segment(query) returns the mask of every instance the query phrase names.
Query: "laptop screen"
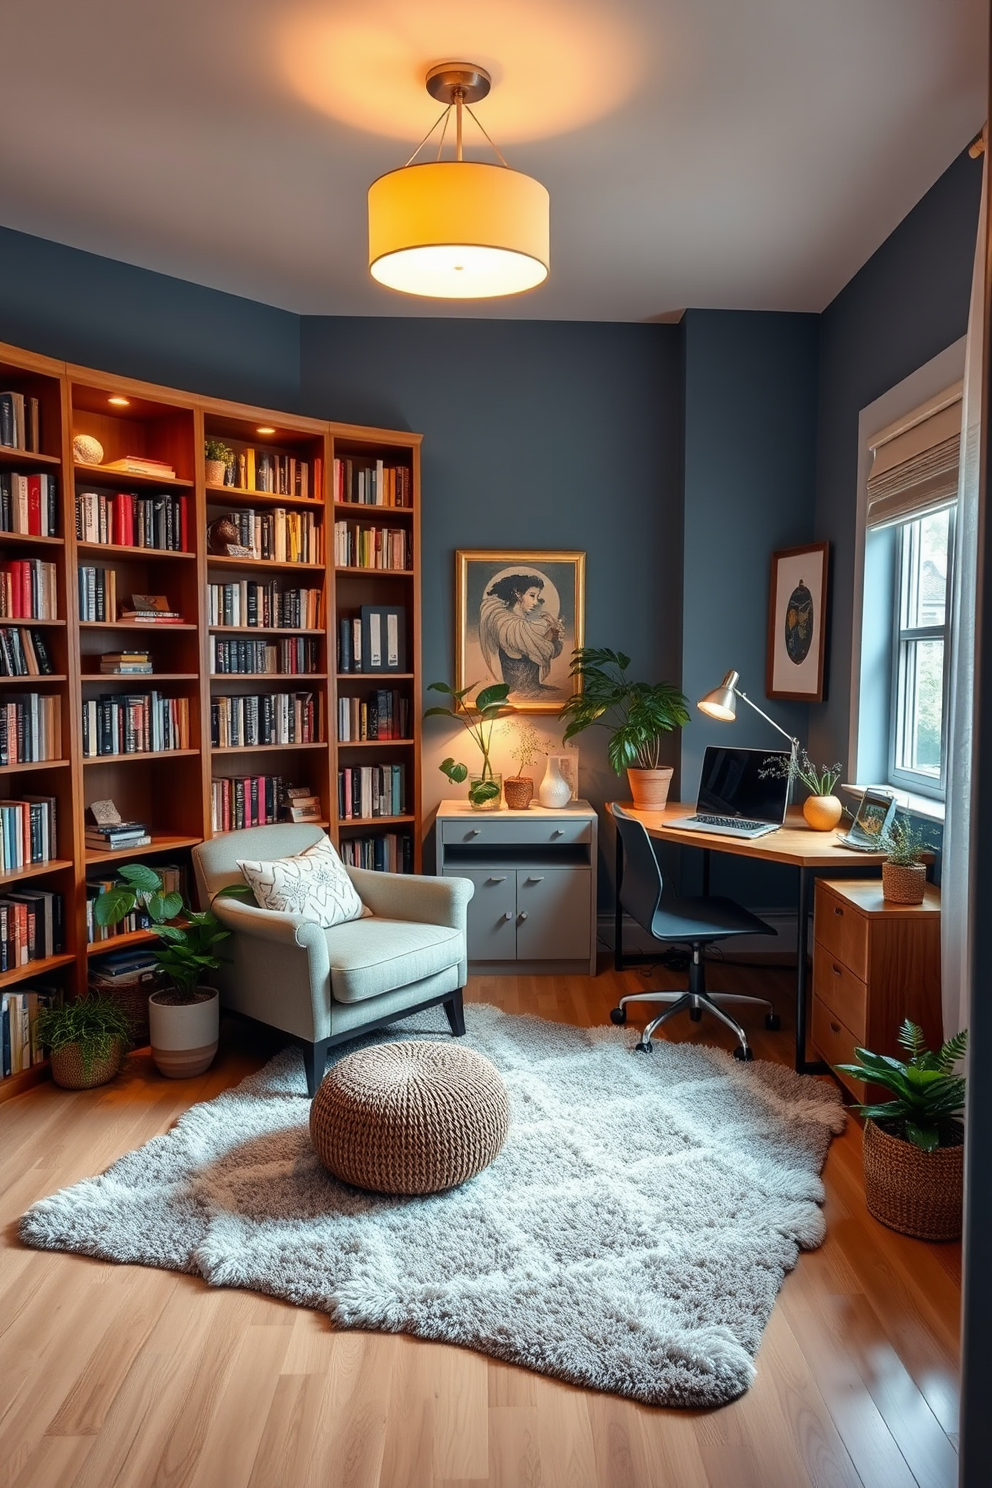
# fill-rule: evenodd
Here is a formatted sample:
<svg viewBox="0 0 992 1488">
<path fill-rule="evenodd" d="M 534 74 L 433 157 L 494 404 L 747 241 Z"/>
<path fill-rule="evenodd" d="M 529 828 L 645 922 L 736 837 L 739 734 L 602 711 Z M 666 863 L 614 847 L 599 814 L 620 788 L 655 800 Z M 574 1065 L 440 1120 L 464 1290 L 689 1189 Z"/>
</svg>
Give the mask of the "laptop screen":
<svg viewBox="0 0 992 1488">
<path fill-rule="evenodd" d="M 764 774 L 773 760 L 789 761 L 789 751 L 706 746 L 696 810 L 701 813 L 741 817 L 779 824 L 783 822 L 787 806 L 789 782 L 786 776 Z"/>
</svg>

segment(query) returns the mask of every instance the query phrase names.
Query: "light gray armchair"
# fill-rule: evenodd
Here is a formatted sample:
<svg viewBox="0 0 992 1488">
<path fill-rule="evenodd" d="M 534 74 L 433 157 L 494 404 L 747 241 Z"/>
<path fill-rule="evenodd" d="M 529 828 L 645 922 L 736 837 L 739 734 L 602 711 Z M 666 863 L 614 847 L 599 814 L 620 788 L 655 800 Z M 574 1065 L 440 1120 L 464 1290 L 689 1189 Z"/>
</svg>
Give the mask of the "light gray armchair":
<svg viewBox="0 0 992 1488">
<path fill-rule="evenodd" d="M 300 853 L 323 837 L 323 830 L 302 824 L 278 824 L 225 833 L 192 849 L 199 898 L 233 934 L 220 948 L 231 959 L 217 975 L 224 1007 L 286 1032 L 303 1045 L 308 1089 L 312 1097 L 323 1075 L 328 1048 L 368 1030 L 386 1025 L 404 1014 L 443 1003 L 452 1034 L 465 1033 L 462 993 L 467 974 L 466 911 L 474 887 L 467 879 L 418 877 L 348 868 L 349 875 L 372 916 L 327 929 L 296 914 L 269 911 L 236 899 L 215 897 L 224 886 L 243 881 L 236 861 L 280 858 Z"/>
</svg>

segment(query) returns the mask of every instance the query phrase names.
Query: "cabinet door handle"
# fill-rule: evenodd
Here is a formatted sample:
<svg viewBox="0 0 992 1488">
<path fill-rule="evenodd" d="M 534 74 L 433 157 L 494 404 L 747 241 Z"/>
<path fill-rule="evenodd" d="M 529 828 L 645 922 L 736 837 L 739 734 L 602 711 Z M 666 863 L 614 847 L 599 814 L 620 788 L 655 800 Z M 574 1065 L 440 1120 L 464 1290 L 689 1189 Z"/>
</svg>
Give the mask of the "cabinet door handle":
<svg viewBox="0 0 992 1488">
<path fill-rule="evenodd" d="M 840 967 L 833 963 L 832 970 L 834 975 L 839 977 L 843 975 Z"/>
<path fill-rule="evenodd" d="M 507 911 L 502 917 L 504 921 L 511 921 L 513 918 L 513 914 L 511 911 Z"/>
<path fill-rule="evenodd" d="M 506 875 L 502 876 L 491 876 L 487 879 L 487 883 L 494 884 L 502 883 L 506 881 Z"/>
<path fill-rule="evenodd" d="M 842 917 L 844 913 L 843 908 L 839 907 L 835 907 L 834 912 L 835 916 Z"/>
<path fill-rule="evenodd" d="M 544 875 L 539 876 L 529 875 L 526 881 L 528 883 L 538 883 L 544 881 Z"/>
<path fill-rule="evenodd" d="M 469 831 L 467 835 L 473 838 L 479 836 L 481 833 L 481 829 L 476 828 Z"/>
<path fill-rule="evenodd" d="M 526 912 L 521 912 L 518 917 L 518 922 L 522 922 L 527 920 L 528 916 Z"/>
<path fill-rule="evenodd" d="M 830 1026 L 831 1030 L 836 1034 L 840 1034 L 841 1030 L 840 1026 L 838 1023 L 831 1021 Z"/>
</svg>

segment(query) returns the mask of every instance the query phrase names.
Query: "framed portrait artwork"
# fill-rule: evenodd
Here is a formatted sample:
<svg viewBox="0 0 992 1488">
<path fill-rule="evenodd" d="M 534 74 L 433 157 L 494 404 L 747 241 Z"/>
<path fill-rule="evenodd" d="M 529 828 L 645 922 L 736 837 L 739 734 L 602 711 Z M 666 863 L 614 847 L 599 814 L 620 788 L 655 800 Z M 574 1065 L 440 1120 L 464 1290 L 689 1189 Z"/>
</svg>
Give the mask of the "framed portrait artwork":
<svg viewBox="0 0 992 1488">
<path fill-rule="evenodd" d="M 456 555 L 456 690 L 477 684 L 509 683 L 508 703 L 520 712 L 556 713 L 577 687 L 570 675 L 571 651 L 584 644 L 584 553 L 571 551 L 517 551 L 505 552 L 457 550 Z"/>
<path fill-rule="evenodd" d="M 824 670 L 829 544 L 824 542 L 778 551 L 772 554 L 765 693 L 767 697 L 822 702 L 824 695 Z"/>
</svg>

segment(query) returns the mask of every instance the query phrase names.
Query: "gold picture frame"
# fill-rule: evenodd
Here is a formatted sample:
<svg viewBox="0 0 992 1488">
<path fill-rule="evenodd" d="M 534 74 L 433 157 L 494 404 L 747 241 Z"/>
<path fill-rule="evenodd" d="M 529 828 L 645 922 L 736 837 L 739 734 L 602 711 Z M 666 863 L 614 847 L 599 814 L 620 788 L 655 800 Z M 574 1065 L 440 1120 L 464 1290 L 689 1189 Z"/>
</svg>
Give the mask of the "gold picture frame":
<svg viewBox="0 0 992 1488">
<path fill-rule="evenodd" d="M 456 550 L 455 690 L 506 682 L 512 686 L 507 703 L 520 713 L 557 714 L 566 700 L 579 689 L 580 681 L 569 676 L 573 650 L 584 645 L 585 552 L 520 550 L 504 551 Z M 523 579 L 533 580 L 521 589 Z"/>
</svg>

